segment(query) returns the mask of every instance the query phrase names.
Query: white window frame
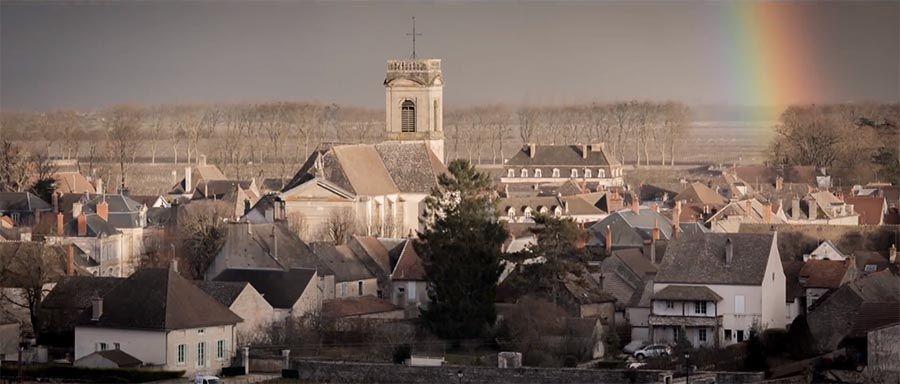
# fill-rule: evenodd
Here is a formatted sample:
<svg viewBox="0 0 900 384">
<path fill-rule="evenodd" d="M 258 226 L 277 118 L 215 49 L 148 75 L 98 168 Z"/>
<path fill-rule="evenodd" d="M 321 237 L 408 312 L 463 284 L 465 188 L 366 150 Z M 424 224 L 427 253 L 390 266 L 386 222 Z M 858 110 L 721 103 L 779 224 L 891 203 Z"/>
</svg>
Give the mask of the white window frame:
<svg viewBox="0 0 900 384">
<path fill-rule="evenodd" d="M 592 173 L 591 169 L 585 169 L 584 172 L 584 177 L 587 178 L 592 178 Z"/>
<path fill-rule="evenodd" d="M 537 178 L 541 178 L 542 176 L 542 174 L 541 169 L 535 169 L 533 173 L 534 177 Z"/>
<path fill-rule="evenodd" d="M 206 367 L 206 341 L 202 341 L 197 343 L 197 367 Z"/>
<path fill-rule="evenodd" d="M 508 169 L 507 176 L 509 178 L 514 178 L 515 176 L 515 170 L 513 168 L 509 168 L 511 169 Z"/>
<path fill-rule="evenodd" d="M 743 314 L 746 312 L 746 308 L 745 297 L 744 295 L 735 295 L 734 298 L 734 313 L 737 314 Z"/>
<path fill-rule="evenodd" d="M 554 168 L 552 171 L 552 177 L 555 178 L 559 178 L 560 176 L 560 170 L 558 168 Z"/>
<path fill-rule="evenodd" d="M 528 170 L 526 168 L 522 168 L 520 172 L 520 177 L 523 178 L 527 178 L 528 176 Z"/>
<path fill-rule="evenodd" d="M 693 309 L 695 309 L 694 313 L 697 314 L 701 314 L 706 315 L 707 313 L 707 302 L 705 301 L 696 301 L 694 304 L 695 308 Z"/>
<path fill-rule="evenodd" d="M 218 340 L 217 343 L 217 353 L 216 351 L 217 360 L 221 360 L 220 361 L 225 359 L 225 340 Z"/>
<path fill-rule="evenodd" d="M 570 178 L 578 178 L 578 170 L 573 168 L 570 172 Z"/>
<path fill-rule="evenodd" d="M 186 344 L 179 344 L 176 348 L 176 365 L 182 366 L 186 364 L 187 358 L 187 351 Z"/>
<path fill-rule="evenodd" d="M 603 169 L 598 169 L 598 178 L 605 178 L 605 170 Z"/>
<path fill-rule="evenodd" d="M 674 302 L 670 300 L 666 300 L 665 303 L 666 310 L 667 309 L 674 309 Z"/>
<path fill-rule="evenodd" d="M 705 328 L 699 328 L 698 331 L 698 340 L 701 342 L 706 342 L 707 340 L 707 333 Z"/>
</svg>

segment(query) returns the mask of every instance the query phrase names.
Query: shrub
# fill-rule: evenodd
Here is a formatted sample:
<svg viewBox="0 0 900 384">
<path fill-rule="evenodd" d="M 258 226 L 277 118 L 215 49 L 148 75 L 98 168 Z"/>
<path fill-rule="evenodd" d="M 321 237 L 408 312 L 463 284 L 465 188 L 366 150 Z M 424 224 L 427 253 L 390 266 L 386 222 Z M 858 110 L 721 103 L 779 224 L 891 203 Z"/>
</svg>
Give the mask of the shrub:
<svg viewBox="0 0 900 384">
<path fill-rule="evenodd" d="M 89 383 L 137 383 L 176 379 L 184 376 L 184 371 L 162 371 L 135 369 L 100 369 L 76 367 L 67 365 L 34 365 L 22 367 L 23 377 L 30 379 L 62 379 L 62 381 L 71 381 Z M 8 378 L 17 374 L 18 368 L 11 368 L 16 364 L 4 364 L 3 374 Z"/>
<path fill-rule="evenodd" d="M 392 357 L 395 364 L 403 364 L 406 360 L 411 358 L 411 346 L 408 344 L 402 344 L 395 346 Z"/>
</svg>

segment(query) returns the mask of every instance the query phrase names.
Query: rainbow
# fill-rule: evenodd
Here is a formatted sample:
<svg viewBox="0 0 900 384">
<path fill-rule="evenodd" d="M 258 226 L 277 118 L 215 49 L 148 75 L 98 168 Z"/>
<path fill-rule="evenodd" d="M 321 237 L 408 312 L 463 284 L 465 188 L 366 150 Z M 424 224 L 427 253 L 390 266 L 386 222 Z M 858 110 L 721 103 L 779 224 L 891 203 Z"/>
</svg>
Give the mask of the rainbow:
<svg viewBox="0 0 900 384">
<path fill-rule="evenodd" d="M 725 84 L 730 84 L 737 100 L 743 105 L 764 107 L 759 110 L 773 111 L 764 118 L 775 119 L 782 109 L 790 104 L 811 103 L 824 98 L 826 90 L 823 84 L 823 76 L 817 70 L 821 65 L 815 63 L 816 54 L 810 23 L 804 13 L 811 11 L 801 3 L 776 2 L 737 1 L 732 3 L 722 4 L 725 14 L 720 19 L 725 25 L 719 25 L 721 31 L 728 31 L 722 40 L 725 45 L 723 49 L 727 64 Z"/>
</svg>

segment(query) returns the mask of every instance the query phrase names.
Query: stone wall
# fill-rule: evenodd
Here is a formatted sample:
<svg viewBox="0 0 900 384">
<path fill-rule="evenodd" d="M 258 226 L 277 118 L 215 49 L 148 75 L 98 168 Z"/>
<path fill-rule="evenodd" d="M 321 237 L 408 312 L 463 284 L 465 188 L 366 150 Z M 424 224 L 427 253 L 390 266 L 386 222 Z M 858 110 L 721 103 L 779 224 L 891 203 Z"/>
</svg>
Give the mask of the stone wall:
<svg viewBox="0 0 900 384">
<path fill-rule="evenodd" d="M 865 371 L 866 376 L 874 383 L 886 383 L 890 382 L 895 383 L 900 382 L 900 363 L 897 358 L 900 354 L 900 324 L 894 324 L 894 325 L 881 328 L 873 331 L 868 334 L 867 341 L 868 354 L 867 361 L 867 367 Z"/>
<path fill-rule="evenodd" d="M 762 382 L 765 378 L 764 372 L 714 372 L 716 377 L 716 384 L 733 384 L 756 383 Z"/>
<path fill-rule="evenodd" d="M 300 382 L 359 383 L 401 383 L 405 384 L 446 383 L 480 383 L 503 384 L 523 383 L 548 384 L 585 383 L 671 383 L 672 372 L 667 371 L 645 371 L 611 370 L 564 368 L 555 369 L 535 368 L 510 368 L 506 369 L 486 367 L 454 366 L 434 367 L 416 367 L 387 364 L 294 360 L 292 367 L 299 375 Z"/>
</svg>

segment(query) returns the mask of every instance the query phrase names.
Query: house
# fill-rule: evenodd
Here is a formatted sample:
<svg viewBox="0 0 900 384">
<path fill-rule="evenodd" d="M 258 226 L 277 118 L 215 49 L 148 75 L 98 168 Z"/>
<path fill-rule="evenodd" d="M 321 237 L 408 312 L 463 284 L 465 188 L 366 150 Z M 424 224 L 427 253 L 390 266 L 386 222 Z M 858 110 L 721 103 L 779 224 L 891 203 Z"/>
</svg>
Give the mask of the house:
<svg viewBox="0 0 900 384">
<path fill-rule="evenodd" d="M 593 143 L 589 145 L 541 145 L 529 143 L 512 156 L 504 165 L 504 175 L 499 181 L 504 184 L 527 184 L 560 183 L 569 179 L 578 180 L 607 187 L 623 185 L 623 169 L 621 163 L 612 156 L 608 154 L 604 143 Z"/>
<path fill-rule="evenodd" d="M 639 248 L 643 246 L 655 237 L 660 240 L 667 240 L 673 237 L 673 223 L 665 216 L 660 213 L 658 206 L 648 207 L 639 206 L 636 198 L 629 209 L 622 210 L 611 213 L 604 219 L 592 225 L 588 230 L 591 235 L 588 245 L 605 248 L 609 254 L 613 249 L 634 248 Z"/>
<path fill-rule="evenodd" d="M 197 186 L 201 181 L 216 180 L 229 180 L 215 165 L 207 164 L 206 155 L 199 155 L 197 164 L 186 166 L 184 170 L 184 177 L 174 185 L 169 193 L 170 195 L 181 196 L 191 198 Z M 172 173 L 174 179 L 177 173 L 173 169 Z"/>
<path fill-rule="evenodd" d="M 415 240 L 410 239 L 403 242 L 402 245 L 394 249 L 399 251 L 390 276 L 392 288 L 392 294 L 389 300 L 394 304 L 404 308 L 408 307 L 417 310 L 422 307 L 426 307 L 429 300 L 427 286 L 426 275 L 422 260 L 415 248 L 414 243 Z"/>
<path fill-rule="evenodd" d="M 204 282 L 199 285 L 204 288 L 207 284 L 227 282 L 238 283 L 247 283 L 257 294 L 248 293 L 247 299 L 253 299 L 240 304 L 240 311 L 235 312 L 239 317 L 243 314 L 249 318 L 252 325 L 242 330 L 252 332 L 272 321 L 288 318 L 299 318 L 318 311 L 325 296 L 315 269 L 292 269 L 287 270 L 275 269 L 271 270 L 259 269 L 229 269 L 218 275 L 215 282 Z M 254 314 L 254 308 L 259 308 L 260 312 Z M 261 296 L 263 301 L 258 300 L 257 295 Z"/>
<path fill-rule="evenodd" d="M 829 240 L 825 240 L 820 243 L 819 246 L 808 254 L 804 254 L 803 257 L 804 262 L 811 260 L 831 260 L 842 261 L 848 258 L 847 256 L 839 250 L 833 242 Z"/>
<path fill-rule="evenodd" d="M 390 244 L 374 237 L 368 236 L 353 235 L 347 245 L 369 271 L 376 277 L 378 288 L 376 293 L 376 297 L 383 298 L 389 296 L 392 289 L 391 274 L 392 268 L 396 262 L 397 257 L 392 257 L 392 253 L 388 246 L 399 247 L 395 244 Z M 396 239 L 402 244 L 403 240 Z"/>
<path fill-rule="evenodd" d="M 52 211 L 52 206 L 37 196 L 29 192 L 0 192 L 0 213 L 12 220 L 16 226 L 26 227 L 37 225 L 43 214 Z"/>
<path fill-rule="evenodd" d="M 193 200 L 211 200 L 224 202 L 227 206 L 227 214 L 229 218 L 236 220 L 240 218 L 248 212 L 248 210 L 260 200 L 261 194 L 256 185 L 255 180 L 248 181 L 232 180 L 203 180 L 198 182 L 191 198 Z"/>
<path fill-rule="evenodd" d="M 888 205 L 887 201 L 884 197 L 864 196 L 848 196 L 843 199 L 846 203 L 853 206 L 853 210 L 859 215 L 859 225 L 885 225 L 885 217 L 888 213 Z"/>
<path fill-rule="evenodd" d="M 900 351 L 898 341 L 900 338 L 900 319 L 896 319 L 896 314 L 900 312 L 900 307 L 895 304 L 886 308 L 882 306 L 883 313 L 888 314 L 892 313 L 887 311 L 893 310 L 894 321 L 875 328 L 870 328 L 866 334 L 866 348 L 867 366 L 863 374 L 873 382 L 884 382 L 884 383 L 900 381 L 900 365 L 898 365 L 896 357 Z"/>
<path fill-rule="evenodd" d="M 653 283 L 652 312 L 649 319 L 651 339 L 655 342 L 674 342 L 683 336 L 695 346 L 722 346 L 746 340 L 753 326 L 768 328 L 785 328 L 785 304 L 785 275 L 778 250 L 776 234 L 730 234 L 714 233 L 688 234 L 670 242 Z"/>
<path fill-rule="evenodd" d="M 711 216 L 706 221 L 707 226 L 714 232 L 730 233 L 734 233 L 738 232 L 742 224 L 776 224 L 785 223 L 787 219 L 782 211 L 770 204 L 762 202 L 755 198 L 751 198 L 743 200 L 735 201 L 730 203 Z"/>
<path fill-rule="evenodd" d="M 594 222 L 602 219 L 608 215 L 596 205 L 604 194 L 600 193 L 584 194 L 565 196 L 506 197 L 498 199 L 497 204 L 499 218 L 515 223 L 534 223 L 533 215 L 541 214 L 562 218 L 570 218 L 579 223 Z"/>
<path fill-rule="evenodd" d="M 141 366 L 142 362 L 133 356 L 118 349 L 109 349 L 107 350 L 97 351 L 84 356 L 76 360 L 73 365 L 77 367 L 90 368 L 121 369 L 119 368 L 136 368 Z"/>
<path fill-rule="evenodd" d="M 324 265 L 333 273 L 335 286 L 333 295 L 328 298 L 342 298 L 352 296 L 377 295 L 378 289 L 378 282 L 376 277 L 353 252 L 348 245 L 335 245 L 323 242 L 311 243 L 311 248 L 320 261 Z"/>
<path fill-rule="evenodd" d="M 205 280 L 215 280 L 216 276 L 229 269 L 274 269 L 288 270 L 293 268 L 316 269 L 319 276 L 326 276 L 331 274 L 330 270 L 315 256 L 309 246 L 281 222 L 269 224 L 254 224 L 246 222 L 230 222 L 226 224 L 224 244 L 205 272 Z"/>
<path fill-rule="evenodd" d="M 812 306 L 823 296 L 827 293 L 836 289 L 857 277 L 857 273 L 855 261 L 851 259 L 842 261 L 810 259 L 804 263 L 803 267 L 800 269 L 798 277 L 800 286 L 805 290 L 805 301 L 807 310 Z"/>
<path fill-rule="evenodd" d="M 82 212 L 72 220 L 64 225 L 57 225 L 51 234 L 44 236 L 46 243 L 62 245 L 71 244 L 79 249 L 90 263 L 86 268 L 93 276 L 122 277 L 128 277 L 136 268 L 140 257 L 132 252 L 133 248 L 127 246 L 126 236 L 107 221 L 108 214 L 104 207 L 106 203 L 100 203 L 99 213 L 90 213 Z M 62 214 L 57 214 L 57 221 L 62 222 Z"/>
<path fill-rule="evenodd" d="M 708 206 L 716 210 L 727 205 L 727 201 L 724 196 L 723 196 L 703 183 L 697 182 L 691 183 L 674 197 L 674 201 L 681 201 L 687 205 Z"/>
<path fill-rule="evenodd" d="M 352 318 L 361 319 L 404 319 L 404 309 L 385 300 L 371 295 L 365 295 L 363 296 L 354 296 L 343 298 L 325 300 L 322 305 L 322 315 L 327 318 L 336 319 L 348 319 Z"/>
<path fill-rule="evenodd" d="M 75 325 L 86 311 L 90 310 L 93 297 L 105 295 L 125 279 L 117 277 L 83 276 L 67 276 L 58 280 L 56 284 L 41 303 L 40 312 L 42 323 L 41 339 L 39 343 L 51 345 L 71 346 L 74 335 Z"/>
<path fill-rule="evenodd" d="M 859 314 L 861 307 L 867 303 L 895 303 L 900 302 L 897 292 L 900 292 L 900 279 L 895 268 L 890 268 L 885 270 L 867 275 L 846 284 L 836 290 L 825 295 L 814 305 L 810 307 L 807 316 L 807 325 L 811 339 L 809 344 L 816 353 L 824 353 L 837 349 L 846 338 L 851 335 L 857 323 L 861 321 Z"/>
<path fill-rule="evenodd" d="M 645 254 L 641 248 L 627 248 L 613 251 L 611 256 L 603 260 L 600 266 L 600 280 L 602 289 L 616 298 L 616 310 L 623 319 L 627 318 L 626 307 L 634 295 L 643 290 L 648 280 L 653 278 L 657 272 L 657 267 L 655 257 L 649 253 Z M 663 255 L 664 249 L 659 249 L 659 256 Z M 656 253 L 655 245 L 652 253 Z"/>
<path fill-rule="evenodd" d="M 651 339 L 650 336 L 650 330 L 649 319 L 652 311 L 653 279 L 647 279 L 642 287 L 635 292 L 626 304 L 625 313 L 625 317 L 631 328 L 631 340 L 639 340 L 649 343 Z"/>
<path fill-rule="evenodd" d="M 208 295 L 216 300 L 241 318 L 242 320 L 235 328 L 237 343 L 240 344 L 244 341 L 252 338 L 262 331 L 264 327 L 276 318 L 275 309 L 251 283 L 243 281 L 212 281 L 196 280 L 195 284 Z M 237 270 L 228 270 L 227 274 Z M 275 271 L 282 274 L 286 273 L 281 271 Z M 225 278 L 221 274 L 219 278 Z"/>
<path fill-rule="evenodd" d="M 840 199 L 832 193 L 828 191 L 811 192 L 801 199 L 793 198 L 790 207 L 785 207 L 785 213 L 788 223 L 795 224 L 815 224 L 838 225 L 859 225 L 859 215 L 854 211 L 854 206 Z"/>
<path fill-rule="evenodd" d="M 93 194 L 97 192 L 93 184 L 83 175 L 79 172 L 75 171 L 57 171 L 50 176 L 56 181 L 55 188 L 55 192 L 66 194 L 70 193 L 77 194 Z"/>
<path fill-rule="evenodd" d="M 806 262 L 795 260 L 791 261 L 783 261 L 782 264 L 784 270 L 786 285 L 785 291 L 786 295 L 785 299 L 786 305 L 785 313 L 786 315 L 786 324 L 790 324 L 800 315 L 806 313 L 807 306 L 806 301 L 806 291 L 800 282 L 800 272 Z"/>
<path fill-rule="evenodd" d="M 139 270 L 101 297 L 95 297 L 92 302 L 91 310 L 84 313 L 75 327 L 74 359 L 78 360 L 95 352 L 113 349 L 120 350 L 151 366 L 170 371 L 184 371 L 189 377 L 196 373 L 217 372 L 223 367 L 230 366 L 235 353 L 235 325 L 241 322 L 241 318 L 179 274 L 176 269 L 147 268 Z"/>
<path fill-rule="evenodd" d="M 560 292 L 558 304 L 573 316 L 583 318 L 597 318 L 607 324 L 614 324 L 615 318 L 615 297 L 604 291 L 600 285 L 594 278 L 587 274 L 576 275 L 572 273 L 568 273 L 559 284 L 560 286 L 558 290 Z"/>
</svg>

